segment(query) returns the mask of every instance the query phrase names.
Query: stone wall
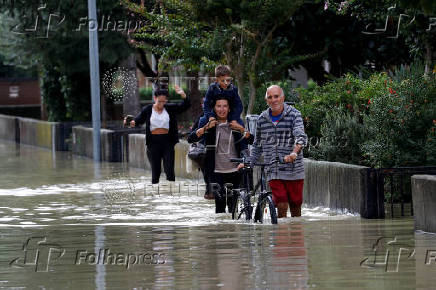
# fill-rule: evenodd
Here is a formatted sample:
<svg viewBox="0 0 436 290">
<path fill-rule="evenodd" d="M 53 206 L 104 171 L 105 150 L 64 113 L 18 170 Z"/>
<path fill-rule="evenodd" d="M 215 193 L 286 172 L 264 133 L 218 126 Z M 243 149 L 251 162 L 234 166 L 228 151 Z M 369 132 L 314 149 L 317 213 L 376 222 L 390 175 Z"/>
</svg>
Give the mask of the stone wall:
<svg viewBox="0 0 436 290">
<path fill-rule="evenodd" d="M 149 162 L 145 152 L 146 148 L 145 143 L 145 134 L 130 134 L 129 137 L 129 157 L 128 155 L 129 166 L 151 170 Z M 186 169 L 186 155 L 189 148 L 189 144 L 184 140 L 180 140 L 180 142 L 176 144 L 175 149 L 175 173 L 176 177 L 187 178 L 197 178 L 198 176 L 196 171 L 188 173 Z M 162 173 L 161 178 L 164 177 L 163 166 L 162 167 Z"/>
<path fill-rule="evenodd" d="M 93 128 L 83 126 L 79 125 L 72 128 L 72 152 L 77 155 L 84 156 L 89 158 L 93 158 Z M 106 129 L 100 129 L 101 147 L 101 160 L 111 162 L 120 162 L 121 158 L 119 150 L 120 146 L 120 139 L 115 137 L 115 131 Z"/>
<path fill-rule="evenodd" d="M 377 217 L 370 207 L 371 199 L 377 198 L 372 194 L 373 190 L 370 180 L 370 172 L 368 167 L 347 164 L 336 162 L 316 161 L 305 158 L 305 180 L 303 197 L 306 204 L 310 206 L 324 206 L 333 209 L 337 209 L 347 211 L 354 213 L 358 213 L 363 217 L 372 218 Z"/>
<path fill-rule="evenodd" d="M 421 230 L 423 231 L 436 233 L 436 175 L 413 175 L 412 178 L 412 194 L 415 225 L 416 230 Z"/>
<path fill-rule="evenodd" d="M 3 139 L 11 141 L 18 141 L 18 143 L 20 139 L 19 133 L 18 118 L 13 116 L 4 115 L 0 115 L 0 139 Z"/>
</svg>

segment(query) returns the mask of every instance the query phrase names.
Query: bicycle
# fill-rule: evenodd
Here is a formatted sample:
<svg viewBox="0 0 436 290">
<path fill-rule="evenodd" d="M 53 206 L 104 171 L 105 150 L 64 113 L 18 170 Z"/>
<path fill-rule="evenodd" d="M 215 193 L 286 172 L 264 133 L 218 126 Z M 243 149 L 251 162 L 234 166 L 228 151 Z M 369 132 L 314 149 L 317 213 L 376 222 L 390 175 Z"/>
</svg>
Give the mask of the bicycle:
<svg viewBox="0 0 436 290">
<path fill-rule="evenodd" d="M 231 158 L 230 161 L 233 162 L 243 163 L 245 167 L 241 168 L 243 181 L 243 187 L 234 191 L 234 201 L 232 213 L 232 219 L 240 219 L 251 220 L 252 217 L 253 207 L 251 203 L 251 198 L 256 196 L 255 195 L 260 186 L 260 190 L 255 209 L 254 222 L 277 224 L 277 215 L 274 203 L 272 199 L 272 192 L 266 190 L 266 181 L 265 166 L 270 165 L 276 162 L 285 163 L 280 160 L 274 160 L 270 163 L 257 163 L 253 166 L 260 166 L 261 170 L 261 174 L 260 179 L 254 188 L 252 189 L 253 168 L 251 166 L 250 162 L 246 162 L 246 158 Z"/>
</svg>

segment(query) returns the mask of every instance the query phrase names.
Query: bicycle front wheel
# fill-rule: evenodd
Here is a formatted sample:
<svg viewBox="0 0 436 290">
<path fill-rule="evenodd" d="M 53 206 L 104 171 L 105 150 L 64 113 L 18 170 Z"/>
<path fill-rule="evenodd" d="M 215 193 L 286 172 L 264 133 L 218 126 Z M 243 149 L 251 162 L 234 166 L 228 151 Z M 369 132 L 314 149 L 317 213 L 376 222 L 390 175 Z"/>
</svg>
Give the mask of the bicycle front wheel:
<svg viewBox="0 0 436 290">
<path fill-rule="evenodd" d="M 239 192 L 241 193 L 234 197 L 234 201 L 232 213 L 232 219 L 237 219 L 250 220 L 251 218 L 252 212 L 252 208 L 249 196 L 246 192 Z"/>
<path fill-rule="evenodd" d="M 277 215 L 274 202 L 273 203 L 272 196 L 268 195 L 258 202 L 258 203 L 256 207 L 256 216 L 255 221 L 259 221 L 260 223 L 277 224 Z"/>
</svg>

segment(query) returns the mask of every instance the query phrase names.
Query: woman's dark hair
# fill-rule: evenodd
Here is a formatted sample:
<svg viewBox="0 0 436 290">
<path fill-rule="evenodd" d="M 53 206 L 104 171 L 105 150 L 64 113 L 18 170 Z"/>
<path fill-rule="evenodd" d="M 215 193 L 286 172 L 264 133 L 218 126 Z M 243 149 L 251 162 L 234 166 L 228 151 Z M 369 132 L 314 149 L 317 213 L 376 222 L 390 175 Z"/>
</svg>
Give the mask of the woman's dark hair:
<svg viewBox="0 0 436 290">
<path fill-rule="evenodd" d="M 212 100 L 211 105 L 212 111 L 215 106 L 217 101 L 220 100 L 227 100 L 229 107 L 230 111 L 232 108 L 232 103 L 229 97 L 226 96 L 222 94 L 219 94 Z"/>
<path fill-rule="evenodd" d="M 154 94 L 155 97 L 163 95 L 167 97 L 168 99 L 169 93 L 168 95 L 168 90 L 163 89 L 159 89 L 155 91 Z"/>
</svg>

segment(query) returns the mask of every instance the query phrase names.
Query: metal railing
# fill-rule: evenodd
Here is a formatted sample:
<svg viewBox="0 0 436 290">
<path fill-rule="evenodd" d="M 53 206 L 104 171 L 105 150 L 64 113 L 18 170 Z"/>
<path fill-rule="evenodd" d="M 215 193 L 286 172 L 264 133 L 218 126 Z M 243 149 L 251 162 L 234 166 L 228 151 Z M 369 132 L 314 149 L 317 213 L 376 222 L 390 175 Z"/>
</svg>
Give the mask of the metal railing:
<svg viewBox="0 0 436 290">
<path fill-rule="evenodd" d="M 377 194 L 383 196 L 386 203 L 388 203 L 390 207 L 390 216 L 394 218 L 394 204 L 399 202 L 401 209 L 401 216 L 405 216 L 404 206 L 406 201 L 410 201 L 411 213 L 412 217 L 414 215 L 413 210 L 413 205 L 411 187 L 411 179 L 412 175 L 423 174 L 428 174 L 432 175 L 436 174 L 436 166 L 418 166 L 416 167 L 407 167 L 385 168 L 373 169 L 376 171 L 377 179 Z M 386 196 L 385 190 L 386 186 L 390 195 Z"/>
</svg>

